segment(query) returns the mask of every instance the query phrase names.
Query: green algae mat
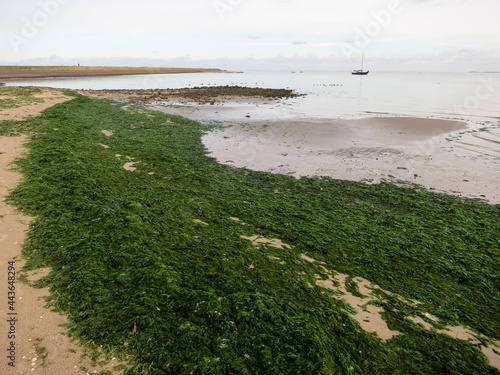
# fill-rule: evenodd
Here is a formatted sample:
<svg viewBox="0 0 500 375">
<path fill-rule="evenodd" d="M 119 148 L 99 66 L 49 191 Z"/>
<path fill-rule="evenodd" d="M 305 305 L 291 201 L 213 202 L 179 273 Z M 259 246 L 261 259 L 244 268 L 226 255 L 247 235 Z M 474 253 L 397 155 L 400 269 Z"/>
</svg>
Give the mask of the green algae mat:
<svg viewBox="0 0 500 375">
<path fill-rule="evenodd" d="M 36 284 L 51 289 L 50 305 L 70 316 L 69 333 L 104 355 L 128 358 L 128 374 L 499 374 L 481 350 L 488 347 L 493 354 L 500 353 L 494 342 L 500 341 L 500 206 L 387 184 L 371 185 L 328 179 L 291 177 L 222 166 L 207 155 L 200 137 L 210 127 L 186 119 L 72 94 L 76 98 L 46 110 L 41 117 L 8 125 L 7 134 L 14 134 L 16 126 L 31 135 L 27 155 L 16 163 L 24 178 L 9 200 L 34 218 L 23 250 L 28 269 L 51 267 L 51 273 Z M 386 325 L 395 334 L 385 339 L 364 329 L 354 317 L 377 306 Z M 366 298 L 366 287 L 359 287 L 361 278 L 371 284 L 374 297 L 363 306 L 354 306 L 346 300 L 347 293 Z M 455 338 L 441 330 L 461 325 L 475 334 L 475 340 Z M 338 275 L 346 275 L 345 288 L 341 288 Z"/>
</svg>

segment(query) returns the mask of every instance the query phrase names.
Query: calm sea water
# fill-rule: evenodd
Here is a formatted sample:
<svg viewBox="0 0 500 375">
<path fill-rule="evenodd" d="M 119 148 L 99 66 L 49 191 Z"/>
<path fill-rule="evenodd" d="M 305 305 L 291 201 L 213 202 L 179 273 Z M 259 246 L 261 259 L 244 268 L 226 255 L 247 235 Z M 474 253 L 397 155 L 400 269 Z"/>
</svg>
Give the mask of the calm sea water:
<svg viewBox="0 0 500 375">
<path fill-rule="evenodd" d="M 346 72 L 329 72 L 307 71 L 303 72 L 277 71 L 253 71 L 241 73 L 225 73 L 127 76 L 80 78 L 46 79 L 12 82 L 7 85 L 40 86 L 75 89 L 140 89 L 179 88 L 201 86 L 232 85 L 271 88 L 290 88 L 306 96 L 289 100 L 280 110 L 285 117 L 352 118 L 380 115 L 462 119 L 474 122 L 498 121 L 500 117 L 500 74 L 488 73 L 382 73 L 372 72 L 367 76 L 353 76 Z"/>
</svg>

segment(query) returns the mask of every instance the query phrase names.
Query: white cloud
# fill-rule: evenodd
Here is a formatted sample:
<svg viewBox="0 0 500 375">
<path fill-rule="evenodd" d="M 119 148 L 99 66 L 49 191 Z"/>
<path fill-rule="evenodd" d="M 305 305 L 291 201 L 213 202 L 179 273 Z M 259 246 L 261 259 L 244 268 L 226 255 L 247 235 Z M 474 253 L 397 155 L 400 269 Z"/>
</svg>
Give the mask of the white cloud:
<svg viewBox="0 0 500 375">
<path fill-rule="evenodd" d="M 65 58 L 82 58 L 108 59 L 114 56 L 129 56 L 146 61 L 154 57 L 169 61 L 179 56 L 191 56 L 199 61 L 228 61 L 223 58 L 242 63 L 252 55 L 258 61 L 269 59 L 278 64 L 277 56 L 284 56 L 283 64 L 295 58 L 302 63 L 309 58 L 311 65 L 323 66 L 322 62 L 333 58 L 343 62 L 349 57 L 339 47 L 344 42 L 373 56 L 389 56 L 387 66 L 397 68 L 388 62 L 404 56 L 436 56 L 447 51 L 468 50 L 475 56 L 483 56 L 484 60 L 468 59 L 455 59 L 463 70 L 482 69 L 476 65 L 489 66 L 500 57 L 500 24 L 496 19 L 500 11 L 500 2 L 495 0 L 356 0 L 349 2 L 336 0 L 144 0 L 140 2 L 133 0 L 25 0 L 21 1 L 2 0 L 0 16 L 0 49 L 5 60 L 13 62 L 56 55 Z M 428 64 L 426 59 L 422 57 L 421 64 Z M 304 55 L 297 56 L 298 51 Z"/>
</svg>

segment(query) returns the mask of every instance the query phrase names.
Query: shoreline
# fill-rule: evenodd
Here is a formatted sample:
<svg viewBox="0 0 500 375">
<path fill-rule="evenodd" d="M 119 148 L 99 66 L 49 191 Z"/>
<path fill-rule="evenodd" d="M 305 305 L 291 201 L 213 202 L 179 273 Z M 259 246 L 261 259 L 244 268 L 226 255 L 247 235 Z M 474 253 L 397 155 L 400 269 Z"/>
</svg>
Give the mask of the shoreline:
<svg viewBox="0 0 500 375">
<path fill-rule="evenodd" d="M 279 103 L 256 104 L 243 100 L 236 104 L 217 107 L 205 106 L 183 106 L 179 107 L 154 105 L 149 108 L 172 114 L 179 115 L 209 124 L 219 124 L 218 128 L 205 135 L 203 141 L 209 153 L 221 163 L 261 171 L 312 177 L 329 177 L 335 179 L 369 183 L 388 181 L 400 184 L 414 184 L 431 191 L 486 201 L 492 204 L 500 204 L 499 172 L 500 152 L 496 146 L 500 139 L 500 127 L 485 128 L 460 121 L 411 117 L 392 117 L 382 116 L 357 119 L 281 118 Z"/>
<path fill-rule="evenodd" d="M 203 141 L 209 152 L 218 162 L 236 167 L 244 167 L 254 170 L 293 175 L 297 177 L 329 177 L 335 179 L 369 183 L 391 182 L 404 185 L 417 185 L 431 191 L 487 201 L 491 204 L 500 204 L 500 191 L 498 185 L 499 158 L 476 158 L 476 153 L 457 149 L 457 144 L 465 138 L 469 141 L 474 138 L 475 132 L 467 133 L 466 124 L 456 121 L 422 119 L 416 118 L 379 117 L 354 120 L 320 120 L 304 119 L 292 121 L 256 122 L 242 126 L 234 125 L 215 129 L 204 136 Z M 462 138 L 454 139 L 460 133 Z"/>
<path fill-rule="evenodd" d="M 500 204 L 500 189 L 498 185 L 500 162 L 500 152 L 496 146 L 500 140 L 500 127 L 491 126 L 487 129 L 478 125 L 456 120 L 406 117 L 375 116 L 357 119 L 347 119 L 295 117 L 288 111 L 287 97 L 275 98 L 270 97 L 223 95 L 217 97 L 188 94 L 194 89 L 160 90 L 166 94 L 151 95 L 152 90 L 80 90 L 81 94 L 124 102 L 136 102 L 150 109 L 181 116 L 207 124 L 218 124 L 217 128 L 204 136 L 203 141 L 208 151 L 219 163 L 256 170 L 297 176 L 322 177 L 368 183 L 388 181 L 399 184 L 417 185 L 431 191 L 487 201 L 491 204 Z"/>
</svg>

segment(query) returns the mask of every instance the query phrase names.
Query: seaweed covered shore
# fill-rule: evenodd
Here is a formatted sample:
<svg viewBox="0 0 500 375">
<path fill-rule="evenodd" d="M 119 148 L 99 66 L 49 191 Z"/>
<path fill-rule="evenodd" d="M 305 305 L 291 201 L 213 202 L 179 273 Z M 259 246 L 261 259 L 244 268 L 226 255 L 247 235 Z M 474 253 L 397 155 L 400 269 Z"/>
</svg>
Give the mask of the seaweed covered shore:
<svg viewBox="0 0 500 375">
<path fill-rule="evenodd" d="M 495 360 L 500 338 L 500 212 L 498 206 L 386 183 L 373 185 L 322 178 L 298 178 L 220 165 L 207 154 L 200 137 L 211 127 L 180 117 L 69 93 L 74 99 L 46 110 L 41 117 L 9 123 L 8 135 L 17 127 L 30 134 L 29 153 L 16 163 L 25 178 L 10 196 L 10 202 L 34 217 L 23 252 L 30 270 L 46 267 L 52 270 L 36 284 L 51 288 L 50 305 L 70 316 L 69 334 L 106 354 L 130 360 L 126 374 L 387 374 L 402 373 L 499 374 L 482 350 L 487 347 Z M 391 335 L 368 332 L 356 317 L 376 309 Z M 475 339 L 462 339 L 442 332 L 463 325 Z M 360 304 L 349 303 L 349 295 L 359 298 Z"/>
<path fill-rule="evenodd" d="M 246 99 L 250 98 L 265 99 L 282 99 L 293 98 L 302 95 L 288 89 L 277 89 L 255 88 L 240 86 L 206 86 L 202 87 L 198 87 L 175 89 L 141 89 L 129 90 L 125 89 L 121 90 L 81 90 L 80 93 L 90 96 L 104 98 L 111 98 L 115 100 L 150 103 L 156 101 L 193 102 L 200 104 L 213 104 L 227 101 L 233 99 Z"/>
</svg>

